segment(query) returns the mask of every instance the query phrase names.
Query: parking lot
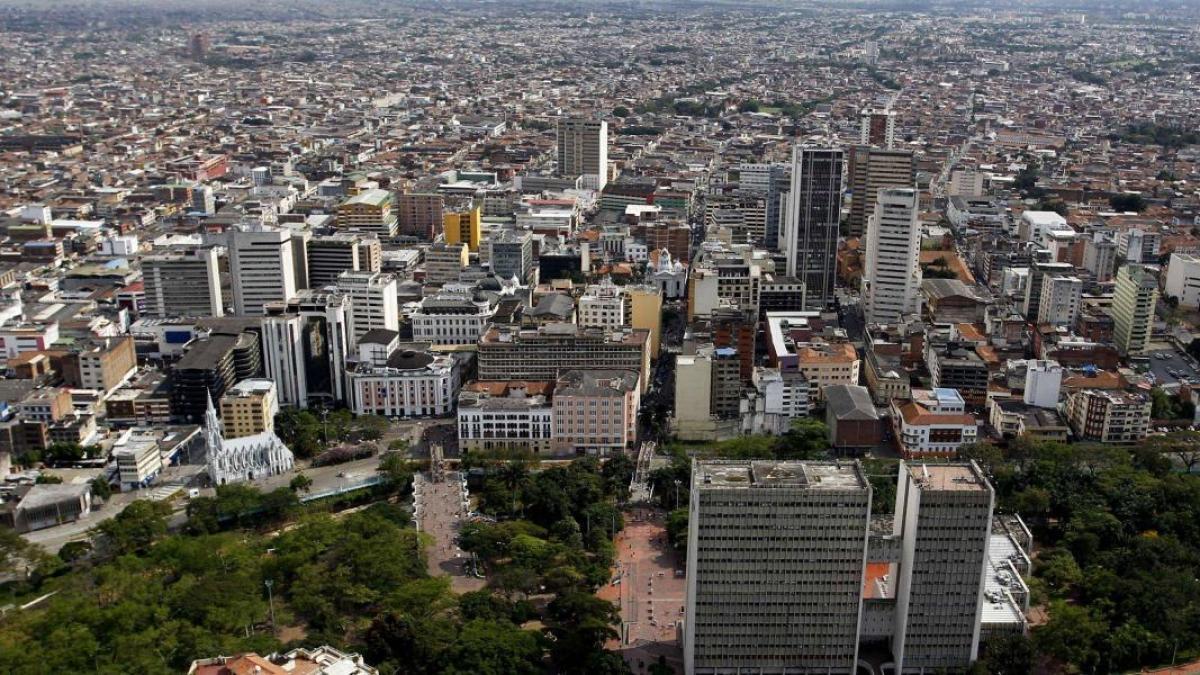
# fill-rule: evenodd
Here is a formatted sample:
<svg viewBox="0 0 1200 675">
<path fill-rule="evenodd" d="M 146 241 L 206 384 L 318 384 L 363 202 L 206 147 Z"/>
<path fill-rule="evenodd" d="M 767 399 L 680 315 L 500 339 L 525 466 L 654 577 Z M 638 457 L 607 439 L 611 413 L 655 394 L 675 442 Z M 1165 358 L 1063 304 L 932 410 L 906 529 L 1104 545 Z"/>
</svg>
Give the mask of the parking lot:
<svg viewBox="0 0 1200 675">
<path fill-rule="evenodd" d="M 1151 349 L 1148 353 L 1150 370 L 1153 374 L 1157 385 L 1162 385 L 1175 383 L 1185 379 L 1192 383 L 1200 383 L 1200 371 L 1188 357 L 1173 349 L 1168 348 L 1164 345 L 1157 349 L 1153 349 L 1156 345 L 1151 345 Z"/>
<path fill-rule="evenodd" d="M 677 626 L 684 614 L 686 579 L 675 572 L 682 569 L 685 561 L 668 546 L 662 512 L 640 509 L 626 514 L 626 528 L 616 537 L 617 559 L 613 583 L 600 590 L 598 595 L 619 605 L 622 622 L 619 640 L 608 643 L 607 648 L 619 651 L 635 673 L 644 673 L 661 655 L 666 657 L 667 663 L 682 673 L 681 646 L 677 638 Z"/>
</svg>

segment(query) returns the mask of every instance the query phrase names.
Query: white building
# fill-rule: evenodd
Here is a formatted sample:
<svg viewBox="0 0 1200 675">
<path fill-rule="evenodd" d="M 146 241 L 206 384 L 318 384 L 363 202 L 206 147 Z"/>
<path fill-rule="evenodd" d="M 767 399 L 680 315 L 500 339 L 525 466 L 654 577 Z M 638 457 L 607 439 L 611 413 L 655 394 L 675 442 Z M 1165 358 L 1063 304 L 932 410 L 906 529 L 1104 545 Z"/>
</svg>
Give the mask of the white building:
<svg viewBox="0 0 1200 675">
<path fill-rule="evenodd" d="M 918 223 L 919 196 L 916 190 L 909 188 L 888 188 L 878 191 L 876 206 L 867 227 L 867 246 L 863 278 L 865 311 L 866 321 L 870 323 L 895 323 L 905 316 L 920 313 L 920 301 L 921 271 L 919 263 L 921 229 Z"/>
<path fill-rule="evenodd" d="M 907 459 L 931 457 L 940 458 L 954 457 L 961 445 L 974 442 L 977 438 L 978 422 L 973 415 L 966 413 L 964 400 L 958 390 L 947 388 L 938 388 L 931 390 L 911 390 L 912 401 L 891 400 L 891 415 L 895 433 L 900 445 L 900 453 Z"/>
<path fill-rule="evenodd" d="M 1024 403 L 1038 407 L 1053 409 L 1058 407 L 1059 398 L 1063 376 L 1063 367 L 1055 361 L 1049 360 L 1037 360 L 1029 362 L 1027 367 L 1023 397 Z"/>
<path fill-rule="evenodd" d="M 495 298 L 482 293 L 474 294 L 463 292 L 445 292 L 423 299 L 418 310 L 411 315 L 413 340 L 442 345 L 456 345 L 475 344 L 487 329 L 496 310 L 497 304 Z"/>
<path fill-rule="evenodd" d="M 647 282 L 657 287 L 662 294 L 664 299 L 680 299 L 687 296 L 688 266 L 679 261 L 673 261 L 669 252 L 665 249 L 661 249 L 658 253 L 657 261 L 652 264 Z"/>
<path fill-rule="evenodd" d="M 392 274 L 366 271 L 345 271 L 337 277 L 337 289 L 350 297 L 350 327 L 351 339 L 356 342 L 370 330 L 379 329 L 394 331 L 399 331 L 399 306 L 396 288 L 397 280 Z"/>
<path fill-rule="evenodd" d="M 549 382 L 473 382 L 459 393 L 457 415 L 459 447 L 464 451 L 489 450 L 519 448 L 542 454 L 550 451 L 553 437 L 553 406 L 548 392 L 551 388 Z"/>
<path fill-rule="evenodd" d="M 1022 213 L 1018 227 L 1018 233 L 1020 240 L 1040 243 L 1044 242 L 1048 231 L 1060 231 L 1064 229 L 1070 229 L 1064 217 L 1053 211 L 1034 211 L 1030 210 Z"/>
<path fill-rule="evenodd" d="M 331 404 L 346 401 L 346 361 L 351 349 L 349 327 L 350 301 L 349 296 L 321 291 L 304 291 L 287 303 L 267 303 L 262 321 L 262 359 L 267 377 L 277 382 L 279 404 L 304 407 L 317 400 Z"/>
<path fill-rule="evenodd" d="M 1170 258 L 1165 284 L 1165 296 L 1177 298 L 1180 306 L 1194 309 L 1200 307 L 1200 256 L 1181 253 L 1173 253 Z"/>
<path fill-rule="evenodd" d="M 1079 278 L 1072 276 L 1047 276 L 1043 281 L 1037 319 L 1037 324 L 1048 324 L 1069 327 L 1074 326 L 1079 314 L 1082 303 L 1082 293 L 1083 283 Z"/>
<path fill-rule="evenodd" d="M 272 302 L 286 302 L 294 296 L 298 290 L 292 238 L 290 231 L 270 228 L 263 226 L 244 226 L 243 229 L 231 229 L 227 234 L 229 263 L 232 287 L 234 313 L 240 315 L 261 315 L 266 304 Z"/>
<path fill-rule="evenodd" d="M 251 481 L 287 472 L 293 468 L 294 460 L 292 453 L 278 436 L 269 431 L 258 434 L 227 440 L 223 438 L 221 425 L 211 399 L 209 397 L 204 426 L 207 471 L 212 484 L 216 486 L 245 481 Z"/>
<path fill-rule="evenodd" d="M 809 391 L 810 385 L 800 372 L 781 373 L 778 369 L 756 368 L 754 375 L 755 384 L 760 396 L 763 400 L 763 412 L 768 415 L 777 415 L 788 420 L 807 416 L 810 410 Z"/>
<path fill-rule="evenodd" d="M 447 416 L 454 411 L 455 397 L 461 383 L 461 366 L 453 355 L 435 354 L 417 345 L 403 345 L 389 356 L 384 367 L 361 361 L 349 374 L 349 407 L 356 414 L 375 414 L 394 418 L 405 417 Z"/>
<path fill-rule="evenodd" d="M 150 485 L 163 467 L 157 435 L 137 433 L 131 430 L 121 437 L 114 446 L 112 453 L 117 465 L 120 487 L 122 491 L 130 491 Z"/>
<path fill-rule="evenodd" d="M 1126 263 L 1158 264 L 1162 242 L 1161 234 L 1157 232 L 1148 232 L 1136 228 L 1132 228 L 1121 233 L 1118 239 L 1118 254 L 1125 258 Z"/>
<path fill-rule="evenodd" d="M 609 329 L 618 329 L 629 324 L 629 318 L 626 314 L 626 298 L 622 288 L 613 283 L 611 279 L 605 278 L 601 283 L 588 286 L 584 294 L 579 298 L 578 311 L 578 323 L 582 326 L 591 326 Z"/>
</svg>

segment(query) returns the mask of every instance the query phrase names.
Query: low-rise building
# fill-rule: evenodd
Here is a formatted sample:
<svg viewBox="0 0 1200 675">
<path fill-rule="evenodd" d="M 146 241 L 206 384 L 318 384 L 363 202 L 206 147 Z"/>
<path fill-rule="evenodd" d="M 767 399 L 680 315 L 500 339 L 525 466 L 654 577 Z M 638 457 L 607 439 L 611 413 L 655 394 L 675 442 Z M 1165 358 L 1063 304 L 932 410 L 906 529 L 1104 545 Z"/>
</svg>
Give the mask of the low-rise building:
<svg viewBox="0 0 1200 675">
<path fill-rule="evenodd" d="M 481 381 L 464 385 L 458 397 L 457 424 L 459 447 L 463 452 L 504 449 L 526 449 L 539 454 L 551 451 L 553 432 L 553 410 L 551 397 L 554 387 L 553 382 Z"/>
<path fill-rule="evenodd" d="M 112 453 L 117 465 L 120 487 L 121 491 L 130 491 L 149 486 L 162 470 L 163 466 L 157 435 L 129 431 L 114 447 Z"/>
<path fill-rule="evenodd" d="M 826 412 L 825 421 L 828 428 L 832 447 L 839 452 L 859 452 L 872 449 L 880 445 L 883 439 L 883 423 L 867 389 L 857 385 L 834 384 L 825 388 Z"/>
<path fill-rule="evenodd" d="M 905 459 L 936 458 L 954 458 L 960 445 L 976 441 L 978 422 L 973 416 L 965 412 L 965 402 L 958 391 L 948 388 L 938 388 L 931 390 L 914 390 L 912 401 L 891 401 L 891 414 L 894 433 L 901 454 Z"/>
<path fill-rule="evenodd" d="M 637 424 L 641 393 L 638 372 L 629 370 L 571 370 L 563 373 L 556 382 L 554 394 L 554 448 L 560 454 L 584 454 L 604 456 L 621 452 L 634 445 L 637 439 Z"/>
<path fill-rule="evenodd" d="M 1053 441 L 1064 442 L 1068 439 L 1069 427 L 1056 410 L 1043 408 L 1012 399 L 994 399 L 989 402 L 989 423 L 995 433 L 1004 438 L 1025 438 L 1036 441 Z"/>
<path fill-rule="evenodd" d="M 400 344 L 398 349 L 389 355 L 384 367 L 367 362 L 360 362 L 348 373 L 351 410 L 356 414 L 373 414 L 396 418 L 403 417 L 445 416 L 453 413 L 455 398 L 461 384 L 462 365 L 457 355 L 430 353 L 428 343 L 420 344 Z"/>
</svg>

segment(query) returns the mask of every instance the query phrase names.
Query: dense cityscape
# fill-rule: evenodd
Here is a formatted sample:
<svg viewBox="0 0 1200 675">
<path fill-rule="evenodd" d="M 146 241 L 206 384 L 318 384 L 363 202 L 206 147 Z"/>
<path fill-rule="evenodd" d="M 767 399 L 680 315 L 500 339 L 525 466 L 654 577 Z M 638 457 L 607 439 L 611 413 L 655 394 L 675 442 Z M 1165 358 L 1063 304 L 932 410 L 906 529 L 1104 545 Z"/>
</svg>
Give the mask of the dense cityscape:
<svg viewBox="0 0 1200 675">
<path fill-rule="evenodd" d="M 467 2 L 0 1 L 0 673 L 695 675 L 1200 672 L 1200 189 L 1200 8 L 1188 2 Z"/>
</svg>

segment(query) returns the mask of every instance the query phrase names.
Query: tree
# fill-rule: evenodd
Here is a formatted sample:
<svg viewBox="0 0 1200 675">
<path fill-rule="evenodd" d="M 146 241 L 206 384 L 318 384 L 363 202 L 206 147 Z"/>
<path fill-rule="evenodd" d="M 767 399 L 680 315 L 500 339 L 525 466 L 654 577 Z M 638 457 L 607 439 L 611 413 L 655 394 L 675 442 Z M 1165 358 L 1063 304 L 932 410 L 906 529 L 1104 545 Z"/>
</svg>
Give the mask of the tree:
<svg viewBox="0 0 1200 675">
<path fill-rule="evenodd" d="M 105 538 L 113 550 L 120 554 L 126 554 L 144 550 L 167 533 L 167 519 L 171 512 L 171 507 L 165 502 L 138 500 L 130 504 L 116 516 L 101 523 L 97 529 Z"/>
<path fill-rule="evenodd" d="M 994 636 L 985 643 L 982 652 L 981 663 L 991 675 L 1024 675 L 1034 671 L 1034 660 L 1035 654 L 1033 644 L 1029 637 L 1020 633 Z"/>
<path fill-rule="evenodd" d="M 820 420 L 808 417 L 794 419 L 788 431 L 781 436 L 775 446 L 774 451 L 775 456 L 780 459 L 802 459 L 809 460 L 824 457 L 827 453 L 830 447 L 828 427 Z"/>
<path fill-rule="evenodd" d="M 289 484 L 289 489 L 295 492 L 310 492 L 313 482 L 314 481 L 306 475 L 302 473 L 293 477 Z"/>
<path fill-rule="evenodd" d="M 28 541 L 9 528 L 0 526 L 0 575 L 20 574 L 23 578 L 46 561 L 49 556 L 42 548 Z"/>
<path fill-rule="evenodd" d="M 84 558 L 92 552 L 93 547 L 90 541 L 73 541 L 65 544 L 60 549 L 57 556 L 64 562 L 71 563 Z"/>
<path fill-rule="evenodd" d="M 666 521 L 666 533 L 668 541 L 673 548 L 677 551 L 685 551 L 687 546 L 689 515 L 689 509 L 685 507 L 671 511 L 668 515 Z"/>
<path fill-rule="evenodd" d="M 1122 193 L 1109 196 L 1109 201 L 1110 205 L 1114 211 L 1123 212 L 1141 212 L 1147 207 L 1147 203 L 1140 193 Z"/>
<path fill-rule="evenodd" d="M 1052 592 L 1061 597 L 1065 595 L 1077 584 L 1083 579 L 1083 573 L 1070 551 L 1062 549 L 1057 549 L 1050 553 L 1044 554 L 1038 559 L 1037 570 L 1038 576 L 1044 580 Z"/>
<path fill-rule="evenodd" d="M 466 623 L 448 652 L 446 673 L 452 675 L 533 675 L 542 671 L 540 662 L 543 650 L 540 638 L 535 632 L 520 629 L 508 621 L 495 621 L 476 619 Z"/>
<path fill-rule="evenodd" d="M 108 480 L 100 475 L 92 480 L 90 484 L 92 494 L 102 500 L 108 500 L 112 494 L 112 490 Z"/>
<path fill-rule="evenodd" d="M 1050 618 L 1047 623 L 1037 628 L 1033 633 L 1034 643 L 1038 651 L 1052 657 L 1065 664 L 1070 664 L 1084 672 L 1090 672 L 1101 658 L 1096 645 L 1108 630 L 1108 626 L 1088 609 L 1059 600 L 1052 603 L 1049 610 Z"/>
<path fill-rule="evenodd" d="M 761 105 L 757 100 L 750 99 L 740 103 L 738 107 L 738 111 L 743 113 L 747 112 L 758 113 L 761 109 Z"/>
<path fill-rule="evenodd" d="M 571 591 L 559 595 L 548 604 L 545 620 L 548 630 L 556 640 L 551 650 L 554 662 L 562 672 L 592 672 L 585 669 L 589 655 L 602 649 L 605 642 L 619 636 L 614 626 L 619 624 L 620 618 L 616 608 L 612 603 L 585 592 Z"/>
<path fill-rule="evenodd" d="M 630 108 L 623 106 L 616 106 L 613 110 L 613 116 L 617 118 L 627 118 L 631 113 Z"/>
</svg>

